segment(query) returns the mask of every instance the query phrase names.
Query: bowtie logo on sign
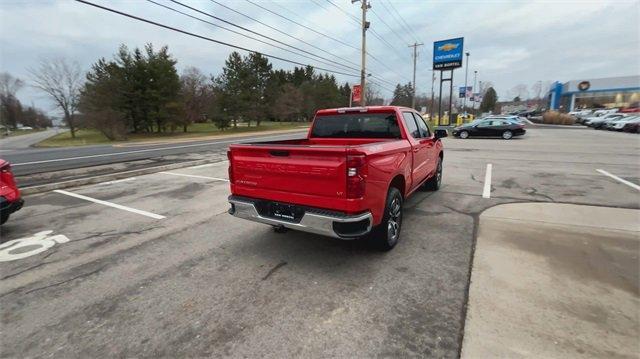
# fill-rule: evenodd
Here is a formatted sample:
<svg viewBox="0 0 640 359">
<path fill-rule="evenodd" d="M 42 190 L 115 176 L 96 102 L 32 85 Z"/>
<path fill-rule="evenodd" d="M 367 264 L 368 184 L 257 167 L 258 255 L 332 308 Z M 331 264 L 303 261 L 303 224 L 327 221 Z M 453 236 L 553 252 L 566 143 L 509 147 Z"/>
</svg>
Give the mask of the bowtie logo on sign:
<svg viewBox="0 0 640 359">
<path fill-rule="evenodd" d="M 589 89 L 590 87 L 590 82 L 588 81 L 583 81 L 578 84 L 578 89 L 581 91 L 585 91 Z"/>
</svg>

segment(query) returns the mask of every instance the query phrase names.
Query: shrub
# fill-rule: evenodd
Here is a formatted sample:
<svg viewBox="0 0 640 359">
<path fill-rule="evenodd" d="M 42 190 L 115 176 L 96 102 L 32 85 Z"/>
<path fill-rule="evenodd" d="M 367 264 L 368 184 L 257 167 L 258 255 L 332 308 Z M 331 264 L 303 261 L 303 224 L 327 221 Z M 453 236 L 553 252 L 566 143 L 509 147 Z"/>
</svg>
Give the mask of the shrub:
<svg viewBox="0 0 640 359">
<path fill-rule="evenodd" d="M 546 124 L 565 125 L 574 125 L 575 120 L 572 116 L 555 111 L 548 111 L 543 114 L 542 119 L 543 119 L 542 123 Z"/>
</svg>

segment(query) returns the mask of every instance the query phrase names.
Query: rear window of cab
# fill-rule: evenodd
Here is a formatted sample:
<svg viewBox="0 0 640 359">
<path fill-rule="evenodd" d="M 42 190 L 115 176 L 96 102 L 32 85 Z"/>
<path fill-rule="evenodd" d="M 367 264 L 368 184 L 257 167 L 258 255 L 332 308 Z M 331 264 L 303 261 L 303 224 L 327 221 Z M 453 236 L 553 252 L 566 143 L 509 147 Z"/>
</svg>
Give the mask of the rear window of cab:
<svg viewBox="0 0 640 359">
<path fill-rule="evenodd" d="M 312 128 L 311 137 L 320 138 L 379 138 L 396 139 L 401 138 L 400 131 L 395 113 L 353 113 L 351 114 L 321 115 L 316 117 Z"/>
</svg>

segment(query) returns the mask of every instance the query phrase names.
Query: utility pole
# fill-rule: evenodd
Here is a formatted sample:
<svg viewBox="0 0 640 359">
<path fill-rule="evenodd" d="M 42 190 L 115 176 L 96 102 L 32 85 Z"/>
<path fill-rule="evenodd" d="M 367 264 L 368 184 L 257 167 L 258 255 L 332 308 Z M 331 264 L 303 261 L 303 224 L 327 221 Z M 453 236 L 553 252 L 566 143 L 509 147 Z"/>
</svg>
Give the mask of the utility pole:
<svg viewBox="0 0 640 359">
<path fill-rule="evenodd" d="M 352 4 L 356 2 L 361 1 L 362 16 L 362 36 L 361 59 L 361 99 L 360 106 L 366 106 L 366 93 L 365 89 L 366 71 L 366 32 L 370 25 L 370 23 L 366 21 L 366 12 L 371 6 L 368 2 L 368 0 L 351 0 Z"/>
<path fill-rule="evenodd" d="M 411 107 L 415 109 L 416 89 L 416 71 L 417 51 L 417 47 L 425 44 L 421 43 L 414 42 L 413 46 L 412 44 L 407 47 L 413 47 L 413 79 L 412 86 L 413 92 L 412 101 L 412 105 Z"/>
<path fill-rule="evenodd" d="M 466 54 L 465 73 L 465 81 L 464 90 L 463 109 L 464 112 L 466 117 L 466 111 L 467 87 L 468 69 L 469 61 L 469 57 L 470 53 L 466 51 L 465 56 Z"/>
</svg>

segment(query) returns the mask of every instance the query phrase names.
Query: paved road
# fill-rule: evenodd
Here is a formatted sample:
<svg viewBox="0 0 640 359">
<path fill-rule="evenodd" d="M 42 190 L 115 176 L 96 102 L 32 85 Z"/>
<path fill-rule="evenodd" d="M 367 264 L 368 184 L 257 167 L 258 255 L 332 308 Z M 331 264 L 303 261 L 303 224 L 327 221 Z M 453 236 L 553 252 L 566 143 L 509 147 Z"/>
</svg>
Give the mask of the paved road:
<svg viewBox="0 0 640 359">
<path fill-rule="evenodd" d="M 26 134 L 17 136 L 7 137 L 0 139 L 0 156 L 5 157 L 10 156 L 9 153 L 15 153 L 30 149 L 32 145 L 42 141 L 56 134 L 61 130 L 58 129 L 50 129 L 46 130 L 28 134 Z"/>
<path fill-rule="evenodd" d="M 306 129 L 298 132 L 283 134 L 254 134 L 237 137 L 223 138 L 212 140 L 195 140 L 187 142 L 182 142 L 158 144 L 125 144 L 120 146 L 102 145 L 60 148 L 30 148 L 17 151 L 0 152 L 0 156 L 12 163 L 14 172 L 21 187 L 34 185 L 115 171 L 122 171 L 168 163 L 198 159 L 214 156 L 226 156 L 226 149 L 230 143 L 260 140 L 271 140 L 301 138 L 306 134 Z M 80 168 L 87 169 L 82 171 L 73 171 Z"/>
<path fill-rule="evenodd" d="M 12 248 L 0 249 L 0 258 L 22 255 L 43 247 L 32 242 L 21 245 L 9 241 L 27 237 L 52 247 L 38 254 L 0 264 L 0 329 L 3 340 L 0 356 L 58 357 L 75 358 L 115 356 L 122 357 L 458 357 L 461 347 L 475 235 L 482 211 L 505 202 L 560 202 L 640 209 L 640 190 L 596 170 L 601 170 L 636 184 L 640 183 L 639 144 L 637 135 L 586 130 L 530 130 L 526 137 L 507 141 L 493 139 L 445 140 L 444 185 L 439 192 L 419 192 L 407 201 L 401 241 L 393 251 L 384 254 L 371 249 L 365 241 L 339 241 L 304 233 L 275 234 L 269 227 L 228 216 L 227 203 L 226 162 L 71 189 L 67 191 L 103 201 L 96 203 L 64 193 L 52 192 L 26 197 L 26 205 L 3 226 L 1 236 Z M 486 181 L 487 164 L 492 164 L 491 181 Z M 128 208 L 106 206 L 105 202 Z"/>
</svg>

